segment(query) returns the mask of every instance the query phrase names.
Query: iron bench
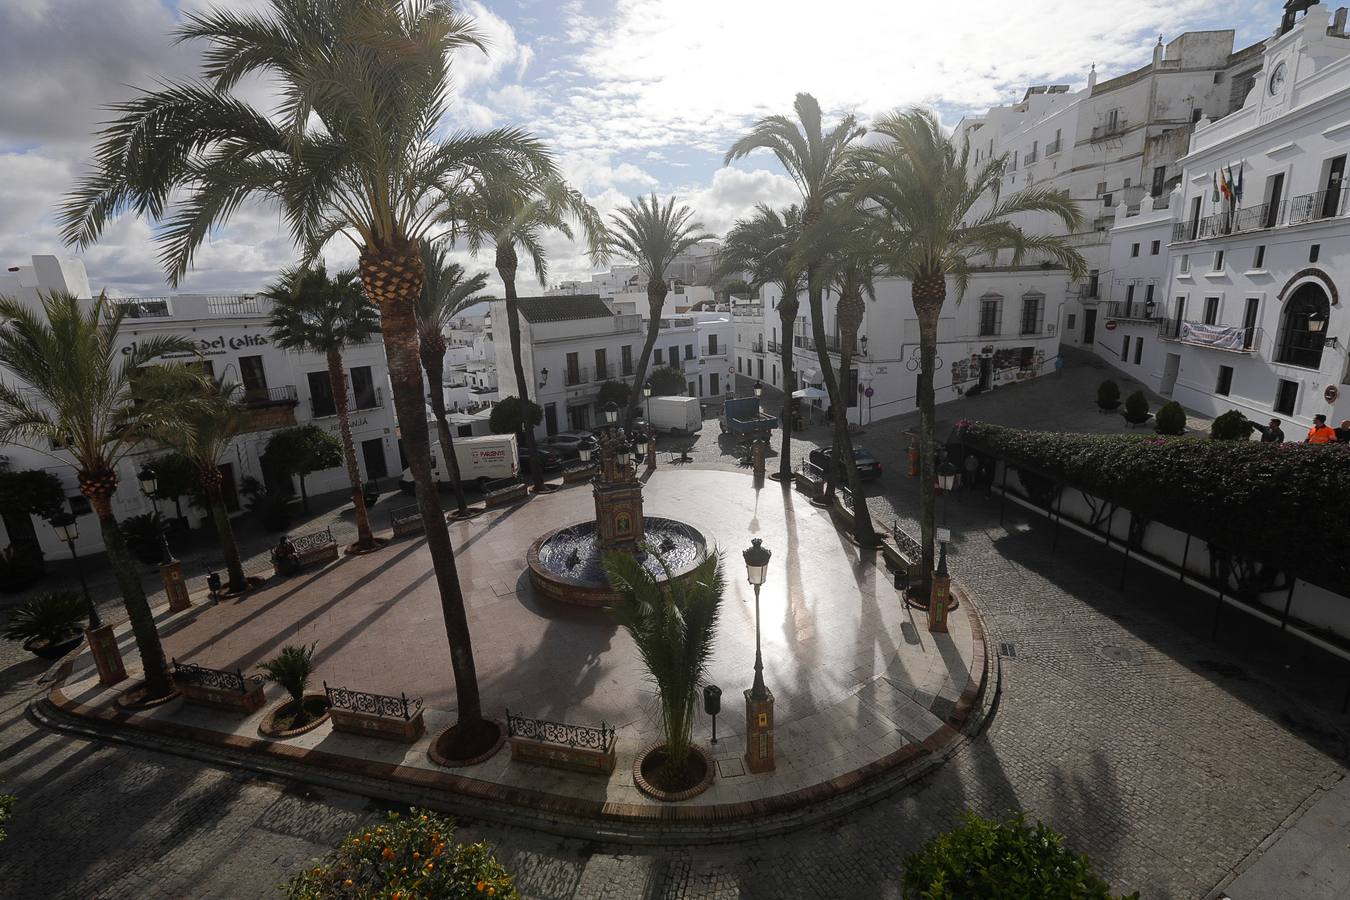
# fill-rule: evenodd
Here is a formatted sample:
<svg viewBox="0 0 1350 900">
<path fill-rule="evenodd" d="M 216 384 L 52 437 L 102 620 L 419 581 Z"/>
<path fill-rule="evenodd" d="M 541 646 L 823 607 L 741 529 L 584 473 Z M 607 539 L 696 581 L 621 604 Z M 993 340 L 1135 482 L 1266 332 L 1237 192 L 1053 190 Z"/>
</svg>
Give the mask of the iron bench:
<svg viewBox="0 0 1350 900">
<path fill-rule="evenodd" d="M 173 680 L 187 702 L 247 715 L 261 708 L 264 704 L 263 679 L 261 675 L 245 676 L 239 668 L 233 671 L 215 669 L 189 663 L 179 663 L 175 658 L 172 662 L 174 667 Z"/>
<path fill-rule="evenodd" d="M 419 739 L 425 731 L 421 698 L 411 699 L 402 694 L 396 697 L 352 690 L 344 687 L 329 687 L 325 680 L 323 684 L 329 705 L 330 720 L 335 731 L 411 743 Z"/>
<path fill-rule="evenodd" d="M 508 736 L 512 760 L 593 774 L 611 774 L 615 766 L 615 730 L 604 722 L 598 727 L 560 723 L 513 714 L 507 709 Z"/>
<path fill-rule="evenodd" d="M 326 528 L 291 538 L 290 541 L 295 550 L 295 555 L 288 560 L 279 559 L 274 550 L 272 556 L 274 574 L 280 575 L 297 573 L 310 564 L 332 562 L 338 559 L 338 546 L 330 528 Z"/>
</svg>

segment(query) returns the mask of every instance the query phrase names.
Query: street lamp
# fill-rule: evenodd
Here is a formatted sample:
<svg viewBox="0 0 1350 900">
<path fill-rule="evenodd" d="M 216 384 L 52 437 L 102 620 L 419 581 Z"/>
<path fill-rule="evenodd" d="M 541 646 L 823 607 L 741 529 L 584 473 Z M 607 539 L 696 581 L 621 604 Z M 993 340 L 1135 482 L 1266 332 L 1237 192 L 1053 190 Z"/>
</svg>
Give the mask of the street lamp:
<svg viewBox="0 0 1350 900">
<path fill-rule="evenodd" d="M 168 546 L 164 523 L 160 518 L 157 499 L 155 495 L 157 487 L 157 476 L 152 466 L 146 463 L 137 475 L 142 492 L 151 499 L 156 519 L 159 526 L 159 532 L 162 554 L 161 565 L 169 565 L 175 562 Z"/>
<path fill-rule="evenodd" d="M 747 571 L 747 578 L 754 591 L 755 601 L 756 649 L 754 668 L 754 678 L 750 699 L 759 700 L 767 699 L 768 693 L 763 678 L 760 624 L 760 588 L 764 584 L 772 551 L 762 545 L 762 539 L 753 538 L 751 547 L 742 552 Z"/>
<path fill-rule="evenodd" d="M 609 401 L 603 408 L 603 414 L 606 425 L 613 426 L 617 423 L 618 417 L 618 408 L 616 403 Z"/>
<path fill-rule="evenodd" d="M 868 337 L 865 334 L 859 337 L 860 350 L 862 356 L 866 356 L 867 352 Z"/>
<path fill-rule="evenodd" d="M 756 381 L 754 385 L 753 391 L 756 398 L 761 398 L 763 393 L 763 387 L 761 381 Z"/>
<path fill-rule="evenodd" d="M 943 503 L 943 522 L 945 527 L 948 523 L 948 518 L 950 494 L 954 487 L 957 479 L 957 469 L 949 459 L 944 459 L 938 470 L 938 481 L 944 494 Z"/>
<path fill-rule="evenodd" d="M 1314 311 L 1307 317 L 1307 330 L 1313 334 L 1318 334 L 1324 331 L 1326 324 L 1326 320 L 1319 311 Z"/>
<path fill-rule="evenodd" d="M 643 386 L 642 391 L 644 399 L 645 416 L 648 422 L 650 422 L 650 398 L 652 394 L 652 386 L 648 383 Z"/>
<path fill-rule="evenodd" d="M 540 376 L 539 387 L 541 388 L 547 385 L 549 373 L 548 367 L 543 367 L 540 372 Z"/>
<path fill-rule="evenodd" d="M 616 454 L 617 461 L 621 469 L 625 469 L 631 464 L 632 458 L 632 447 L 625 441 L 619 445 Z"/>
<path fill-rule="evenodd" d="M 74 545 L 78 537 L 78 527 L 76 517 L 68 513 L 52 518 L 50 523 L 59 539 L 67 544 L 70 551 L 88 610 L 90 631 L 102 627 L 101 618 L 89 592 L 83 571 Z"/>
<path fill-rule="evenodd" d="M 590 463 L 593 451 L 589 443 L 581 443 L 578 448 L 578 453 L 580 461 L 584 464 L 588 464 Z"/>
</svg>

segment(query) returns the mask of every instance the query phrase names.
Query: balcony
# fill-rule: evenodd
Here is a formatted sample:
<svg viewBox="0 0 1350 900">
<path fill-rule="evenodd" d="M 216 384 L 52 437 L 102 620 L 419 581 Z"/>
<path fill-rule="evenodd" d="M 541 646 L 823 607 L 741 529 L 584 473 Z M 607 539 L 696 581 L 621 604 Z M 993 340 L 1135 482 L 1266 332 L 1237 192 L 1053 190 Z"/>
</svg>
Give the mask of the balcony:
<svg viewBox="0 0 1350 900">
<path fill-rule="evenodd" d="M 1029 166 L 1035 163 L 1039 157 L 1036 152 L 1029 152 L 1023 159 L 1023 166 Z"/>
<path fill-rule="evenodd" d="M 1101 306 L 1105 311 L 1105 318 L 1114 319 L 1122 321 L 1147 322 L 1153 322 L 1167 318 L 1164 305 L 1155 301 L 1146 301 L 1132 300 L 1130 301 L 1111 301 Z"/>
<path fill-rule="evenodd" d="M 775 354 L 781 354 L 783 346 L 781 342 L 775 341 L 768 341 L 766 345 L 767 352 Z"/>
<path fill-rule="evenodd" d="M 275 406 L 296 406 L 298 402 L 297 390 L 294 384 L 274 387 L 243 388 L 239 403 L 249 408 L 261 408 Z"/>
<path fill-rule="evenodd" d="M 726 347 L 710 346 L 705 346 L 700 349 L 700 357 L 720 357 L 725 358 L 728 352 Z"/>
<path fill-rule="evenodd" d="M 1170 335 L 1160 335 L 1166 339 L 1176 340 L 1186 345 L 1242 354 L 1253 354 L 1259 351 L 1263 330 L 1259 327 L 1245 327 L 1190 320 L 1178 322 L 1172 320 L 1167 323 Z"/>
<path fill-rule="evenodd" d="M 1062 148 L 1062 139 L 1059 139 L 1047 144 L 1045 150 L 1046 157 L 1059 153 Z"/>
<path fill-rule="evenodd" d="M 1288 224 L 1292 225 L 1332 218 L 1341 215 L 1343 207 L 1343 192 L 1340 188 L 1292 197 L 1290 201 L 1288 216 Z"/>
<path fill-rule="evenodd" d="M 1090 141 L 1095 142 L 1107 139 L 1122 133 L 1128 128 L 1128 121 L 1120 118 L 1115 121 L 1106 123 L 1102 125 L 1093 127 L 1091 131 Z"/>
<path fill-rule="evenodd" d="M 564 384 L 567 388 L 589 383 L 592 379 L 589 367 L 578 367 L 576 368 L 569 368 L 564 370 Z"/>
<path fill-rule="evenodd" d="M 749 348 L 751 352 L 761 353 L 765 352 L 765 342 L 762 340 L 758 340 L 751 343 Z"/>
<path fill-rule="evenodd" d="M 362 392 L 358 397 L 348 391 L 347 398 L 347 407 L 350 412 L 357 412 L 380 408 L 384 406 L 383 392 L 381 388 L 372 388 L 371 392 Z M 337 416 L 336 406 L 331 396 L 310 397 L 311 418 L 318 419 Z M 470 388 L 471 393 L 491 392 L 491 389 Z"/>
</svg>

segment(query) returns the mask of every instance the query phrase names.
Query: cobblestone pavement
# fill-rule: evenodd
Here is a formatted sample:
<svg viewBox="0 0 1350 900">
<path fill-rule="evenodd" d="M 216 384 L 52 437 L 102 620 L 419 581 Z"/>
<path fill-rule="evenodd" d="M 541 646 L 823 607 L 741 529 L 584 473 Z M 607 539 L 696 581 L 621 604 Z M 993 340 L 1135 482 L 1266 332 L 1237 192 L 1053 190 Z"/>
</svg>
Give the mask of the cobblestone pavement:
<svg viewBox="0 0 1350 900">
<path fill-rule="evenodd" d="M 1120 591 L 1121 557 L 1065 530 L 1054 543 L 1049 527 L 1009 506 L 1002 526 L 998 501 L 958 494 L 951 502 L 956 571 L 978 599 L 994 642 L 1013 645 L 1003 664 L 1002 696 L 986 730 L 941 768 L 906 790 L 846 817 L 771 840 L 708 848 L 620 848 L 473 822 L 463 823 L 463 837 L 491 839 L 529 898 L 897 897 L 902 857 L 969 808 L 989 815 L 1020 807 L 1067 833 L 1071 846 L 1088 854 L 1117 890 L 1181 899 L 1205 896 L 1309 799 L 1340 782 L 1350 750 L 1350 729 L 1339 707 L 1348 669 L 1232 611 L 1214 625 L 1213 603 L 1142 567 L 1131 566 Z M 0 649 L 0 787 L 21 797 L 0 855 L 0 893 L 23 886 L 16 896 L 123 897 L 176 896 L 265 897 L 274 885 L 377 810 L 353 797 L 283 786 L 154 752 L 87 743 L 34 728 L 22 712 L 42 669 L 10 646 Z M 1059 397 L 1061 427 L 1097 423 L 1089 402 L 1100 373 L 1070 368 L 1064 377 L 998 391 L 942 410 L 942 416 L 1017 419 L 1019 405 L 1029 405 L 1037 427 L 1053 425 L 1047 410 Z M 894 465 L 869 501 L 876 515 L 910 520 L 914 512 L 913 483 Z M 864 441 L 891 462 L 899 452 L 878 425 Z M 701 464 L 734 466 L 736 462 L 700 449 Z M 1081 408 L 1060 395 L 1085 398 Z"/>
</svg>

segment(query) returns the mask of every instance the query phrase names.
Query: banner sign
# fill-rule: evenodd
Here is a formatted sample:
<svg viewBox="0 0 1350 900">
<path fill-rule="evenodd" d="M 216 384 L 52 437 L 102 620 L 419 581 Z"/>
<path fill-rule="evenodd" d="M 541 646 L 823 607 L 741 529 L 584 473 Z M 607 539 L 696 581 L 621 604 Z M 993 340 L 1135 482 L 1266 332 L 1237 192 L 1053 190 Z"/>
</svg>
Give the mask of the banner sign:
<svg viewBox="0 0 1350 900">
<path fill-rule="evenodd" d="M 1246 329 L 1234 326 L 1201 324 L 1188 322 L 1183 322 L 1180 337 L 1180 341 L 1228 350 L 1242 350 L 1246 348 Z"/>
</svg>

